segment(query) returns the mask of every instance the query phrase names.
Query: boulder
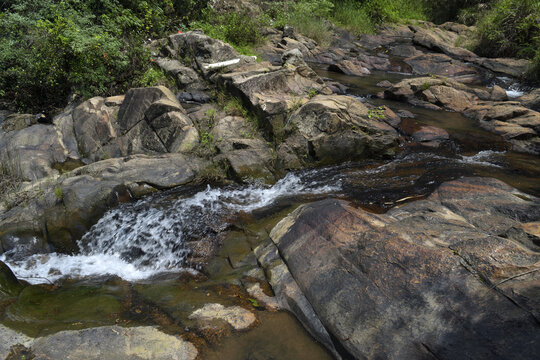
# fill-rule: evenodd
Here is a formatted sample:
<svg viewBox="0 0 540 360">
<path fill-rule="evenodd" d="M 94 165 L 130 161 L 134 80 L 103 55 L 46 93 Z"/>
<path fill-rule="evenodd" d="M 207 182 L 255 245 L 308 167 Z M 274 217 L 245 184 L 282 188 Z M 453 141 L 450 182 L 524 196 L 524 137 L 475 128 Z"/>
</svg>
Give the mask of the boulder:
<svg viewBox="0 0 540 360">
<path fill-rule="evenodd" d="M 526 72 L 530 64 L 530 61 L 525 59 L 499 58 L 477 58 L 474 62 L 494 72 L 507 75 L 514 77 L 522 77 Z"/>
<path fill-rule="evenodd" d="M 23 290 L 24 286 L 16 277 L 8 266 L 4 262 L 0 261 L 0 301 L 6 298 L 11 297 L 15 297 Z"/>
<path fill-rule="evenodd" d="M 340 200 L 326 200 L 302 206 L 276 225 L 269 235 L 279 250 L 273 256 L 281 259 L 326 330 L 352 358 L 432 358 L 445 359 L 485 357 L 535 359 L 540 338 L 540 305 L 538 294 L 540 248 L 534 225 L 540 218 L 540 199 L 521 193 L 497 180 L 484 178 L 466 178 L 442 184 L 428 199 L 397 207 L 382 215 L 373 214 Z M 276 296 L 281 297 L 283 290 L 277 281 Z M 293 312 L 303 316 L 303 311 L 293 308 Z M 530 235 L 534 241 L 524 242 Z M 312 329 L 320 328 L 314 322 Z"/>
<path fill-rule="evenodd" d="M 329 95 L 318 95 L 293 113 L 286 128 L 284 144 L 280 145 L 282 151 L 277 153 L 288 153 L 297 157 L 300 163 L 321 163 L 325 164 L 375 156 L 389 155 L 393 152 L 398 135 L 396 131 L 384 121 L 385 115 L 374 110 L 370 110 L 359 100 L 349 96 Z M 292 154 L 283 150 L 287 148 L 292 150 Z"/>
<path fill-rule="evenodd" d="M 537 111 L 540 111 L 540 89 L 536 89 L 516 99 L 518 101 L 524 106 Z"/>
<path fill-rule="evenodd" d="M 256 125 L 250 123 L 242 117 L 227 116 L 219 120 L 214 127 L 211 133 L 218 149 L 220 153 L 215 160 L 225 159 L 233 173 L 233 176 L 242 181 L 249 181 L 255 179 L 262 179 L 267 182 L 273 182 L 275 179 L 273 175 L 273 167 L 272 163 L 274 158 L 271 150 L 267 143 L 259 134 Z"/>
<path fill-rule="evenodd" d="M 86 101 L 74 109 L 71 115 L 73 129 L 80 153 L 86 159 L 91 162 L 96 161 L 105 156 L 105 152 L 104 147 L 114 139 L 118 137 L 119 128 L 116 119 L 118 112 L 118 107 L 110 107 L 105 104 L 105 99 L 100 97 L 96 97 Z"/>
<path fill-rule="evenodd" d="M 126 359 L 131 358 L 142 359 L 193 360 L 197 357 L 198 352 L 194 345 L 177 336 L 169 335 L 162 332 L 153 327 L 137 327 L 125 328 L 117 326 L 106 326 L 81 330 L 63 331 L 48 336 L 35 339 L 31 347 L 33 353 L 40 359 L 66 359 L 95 360 L 107 358 L 112 359 Z"/>
<path fill-rule="evenodd" d="M 422 75 L 437 75 L 449 77 L 457 77 L 467 75 L 472 75 L 480 79 L 478 72 L 475 68 L 468 65 L 460 61 L 443 54 L 428 53 L 418 55 L 405 59 L 404 62 L 410 66 L 411 66 L 413 74 Z"/>
<path fill-rule="evenodd" d="M 11 114 L 6 116 L 4 120 L 1 123 L 1 128 L 3 132 L 8 132 L 16 130 L 21 130 L 30 126 L 34 125 L 38 123 L 38 116 L 31 114 Z"/>
<path fill-rule="evenodd" d="M 369 75 L 370 71 L 366 68 L 361 65 L 358 61 L 344 60 L 329 67 L 329 70 L 342 73 L 346 75 L 358 76 L 362 76 Z"/>
<path fill-rule="evenodd" d="M 303 61 L 299 50 L 293 50 L 283 55 L 284 65 L 280 67 L 269 67 L 257 64 L 255 68 L 245 71 L 226 73 L 219 76 L 217 81 L 234 94 L 241 96 L 246 104 L 263 120 L 274 135 L 279 137 L 287 118 L 291 113 L 318 93 L 331 94 L 332 92 L 325 84 L 323 80 Z"/>
<path fill-rule="evenodd" d="M 11 170 L 23 179 L 29 181 L 38 179 L 59 173 L 55 168 L 72 159 L 70 156 L 77 158 L 77 155 L 68 149 L 64 143 L 61 133 L 52 125 L 37 124 L 20 130 L 14 130 L 7 133 L 0 133 L 0 162 L 11 168 Z"/>
<path fill-rule="evenodd" d="M 130 89 L 126 94 L 125 98 L 120 107 L 118 113 L 118 123 L 121 135 L 126 133 L 139 123 L 145 119 L 146 111 L 150 108 L 152 104 L 160 100 L 168 100 L 170 103 L 175 104 L 175 110 L 179 110 L 181 107 L 172 92 L 168 88 L 161 86 L 156 87 Z M 157 116 L 159 114 L 151 113 L 153 117 Z"/>
<path fill-rule="evenodd" d="M 161 68 L 163 70 L 172 77 L 174 78 L 178 87 L 186 91 L 197 91 L 204 90 L 206 87 L 202 79 L 199 75 L 193 68 L 185 66 L 181 61 L 175 59 L 165 58 L 159 58 L 155 61 Z"/>
<path fill-rule="evenodd" d="M 221 320 L 226 322 L 236 330 L 245 330 L 256 322 L 256 316 L 251 312 L 241 307 L 237 306 L 226 307 L 220 304 L 214 303 L 210 304 L 206 304 L 201 308 L 194 311 L 189 317 L 191 319 L 195 319 L 202 323 L 202 324 L 210 322 L 214 320 Z"/>
<path fill-rule="evenodd" d="M 157 156 L 134 155 L 126 158 L 118 158 L 100 161 L 74 170 L 57 178 L 50 178 L 32 184 L 5 200 L 16 204 L 0 215 L 0 250 L 4 252 L 19 246 L 26 246 L 26 253 L 21 249 L 20 253 L 30 254 L 54 249 L 59 252 L 70 253 L 78 250 L 76 242 L 104 213 L 110 207 L 118 203 L 121 198 L 131 198 L 127 187 L 135 185 L 148 185 L 154 189 L 164 189 L 195 182 L 198 175 L 210 164 L 204 160 L 179 154 L 165 154 Z M 28 203 L 17 205 L 16 200 L 21 197 L 28 198 Z"/>
<path fill-rule="evenodd" d="M 451 26 L 426 28 L 419 26 L 412 26 L 410 27 L 415 33 L 413 39 L 414 44 L 420 45 L 432 50 L 440 52 L 463 61 L 471 61 L 477 58 L 477 55 L 468 50 L 455 46 L 460 34 L 453 31 L 445 30 L 453 28 Z"/>
<path fill-rule="evenodd" d="M 495 101 L 504 101 L 508 100 L 508 97 L 506 91 L 502 88 L 500 86 L 494 85 L 491 91 L 491 95 L 490 100 Z"/>
</svg>

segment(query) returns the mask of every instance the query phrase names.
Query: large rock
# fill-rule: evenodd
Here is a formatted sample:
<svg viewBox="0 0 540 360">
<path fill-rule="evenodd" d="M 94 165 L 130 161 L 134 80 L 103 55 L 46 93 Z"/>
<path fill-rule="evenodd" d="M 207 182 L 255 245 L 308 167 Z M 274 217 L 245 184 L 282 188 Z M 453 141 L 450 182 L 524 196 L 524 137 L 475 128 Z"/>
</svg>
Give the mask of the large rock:
<svg viewBox="0 0 540 360">
<path fill-rule="evenodd" d="M 284 65 L 280 67 L 272 67 L 257 64 L 255 67 L 224 74 L 217 79 L 224 87 L 230 90 L 233 94 L 240 95 L 255 113 L 262 119 L 266 121 L 273 135 L 279 136 L 288 116 L 317 93 L 330 94 L 331 90 L 327 88 L 323 81 L 303 60 L 300 52 L 294 50 L 284 53 L 283 57 Z"/>
<path fill-rule="evenodd" d="M 539 272 L 540 248 L 538 228 L 540 217 L 540 199 L 521 193 L 497 180 L 482 178 L 467 178 L 443 184 L 427 199 L 396 208 L 383 215 L 372 214 L 339 200 L 326 200 L 300 207 L 277 225 L 270 235 L 290 273 L 327 331 L 353 358 L 431 358 L 444 359 L 467 358 L 508 358 L 537 359 L 540 334 Z"/>
<path fill-rule="evenodd" d="M 118 359 L 143 359 L 182 360 L 193 360 L 197 357 L 198 352 L 194 345 L 177 336 L 166 334 L 152 327 L 139 327 L 125 328 L 117 326 L 107 326 L 73 331 L 62 331 L 46 337 L 38 338 L 34 341 L 31 348 L 33 353 L 40 359 L 75 359 L 79 360 Z"/>
<path fill-rule="evenodd" d="M 377 110 L 370 110 L 359 100 L 352 97 L 335 95 L 327 96 L 321 95 L 315 97 L 291 116 L 286 129 L 284 142 L 278 150 L 278 157 L 284 168 L 294 168 L 294 164 L 301 163 L 337 163 L 344 161 L 361 158 L 369 158 L 374 156 L 391 155 L 394 149 L 398 135 L 396 131 L 384 121 L 385 114 L 378 114 Z M 296 157 L 296 161 L 292 160 Z"/>
<path fill-rule="evenodd" d="M 525 59 L 499 58 L 479 58 L 474 61 L 478 64 L 494 72 L 507 75 L 514 77 L 522 77 L 526 72 L 530 64 L 530 61 Z"/>
<path fill-rule="evenodd" d="M 467 65 L 460 61 L 443 54 L 437 54 L 430 53 L 426 54 L 421 54 L 405 59 L 404 62 L 412 67 L 412 74 L 423 75 L 437 75 L 449 77 L 454 77 L 467 76 L 468 79 L 472 75 L 475 81 L 479 81 L 480 77 L 478 71 L 473 67 Z"/>
<path fill-rule="evenodd" d="M 104 99 L 99 97 L 93 98 L 76 107 L 72 114 L 73 126 L 81 154 L 87 163 L 135 154 L 153 154 L 183 152 L 188 152 L 198 144 L 198 132 L 172 92 L 167 88 L 161 87 L 137 88 L 129 90 L 125 97 L 115 101 L 111 98 Z"/>
<path fill-rule="evenodd" d="M 15 206 L 0 215 L 0 251 L 5 252 L 17 246 L 26 246 L 26 252 L 21 249 L 20 254 L 29 254 L 41 251 L 49 251 L 53 248 L 60 252 L 72 252 L 77 250 L 76 242 L 103 214 L 111 206 L 123 198 L 130 198 L 129 187 L 146 186 L 149 190 L 169 188 L 194 182 L 199 174 L 210 164 L 201 159 L 180 154 L 166 154 L 158 156 L 135 155 L 125 158 L 118 158 L 100 161 L 74 170 L 57 178 L 48 178 L 30 185 L 6 200 L 16 204 L 17 198 L 22 197 L 29 199 L 26 203 Z M 41 238 L 45 241 L 35 241 Z"/>
<path fill-rule="evenodd" d="M 258 132 L 257 125 L 250 123 L 242 117 L 227 116 L 219 120 L 214 127 L 211 133 L 216 146 L 220 153 L 215 159 L 225 159 L 236 178 L 242 181 L 249 181 L 255 179 L 262 179 L 268 182 L 273 182 L 274 179 L 272 162 L 274 158 L 272 151 L 266 141 L 262 138 Z"/>
<path fill-rule="evenodd" d="M 8 166 L 23 179 L 32 181 L 47 176 L 58 174 L 58 171 L 54 168 L 59 167 L 70 159 L 70 155 L 74 156 L 65 145 L 60 132 L 52 125 L 38 124 L 18 130 L 14 130 L 7 133 L 0 133 L 0 162 Z"/>
<path fill-rule="evenodd" d="M 16 277 L 8 266 L 4 262 L 0 261 L 0 301 L 4 299 L 4 298 L 17 296 L 22 290 L 24 286 Z"/>
<path fill-rule="evenodd" d="M 516 99 L 518 101 L 524 106 L 532 109 L 538 111 L 540 111 L 540 89 L 536 89 Z"/>
<path fill-rule="evenodd" d="M 454 29 L 448 24 L 444 27 L 432 27 L 428 28 L 419 26 L 413 26 L 409 27 L 414 31 L 413 43 L 419 45 L 420 45 L 432 50 L 444 53 L 454 58 L 460 59 L 464 61 L 470 61 L 476 59 L 477 55 L 468 50 L 455 46 L 460 34 L 447 29 Z"/>
</svg>

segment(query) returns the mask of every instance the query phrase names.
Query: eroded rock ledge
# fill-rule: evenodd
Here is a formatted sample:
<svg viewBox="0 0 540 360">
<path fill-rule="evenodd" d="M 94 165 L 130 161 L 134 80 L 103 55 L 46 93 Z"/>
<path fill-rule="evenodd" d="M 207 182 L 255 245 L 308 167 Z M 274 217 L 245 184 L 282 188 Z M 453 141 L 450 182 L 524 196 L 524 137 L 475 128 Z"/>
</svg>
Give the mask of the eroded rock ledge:
<svg viewBox="0 0 540 360">
<path fill-rule="evenodd" d="M 326 331 L 339 341 L 340 345 L 356 358 L 416 358 L 435 357 L 439 359 L 472 358 L 536 358 L 540 336 L 540 270 L 540 200 L 520 192 L 497 180 L 484 178 L 466 178 L 443 184 L 427 199 L 397 207 L 380 216 L 353 207 L 344 201 L 329 199 L 300 207 L 279 223 L 270 234 L 272 241 L 258 249 L 259 261 L 266 267 L 278 296 L 287 300 L 290 309 L 311 328 L 313 334 L 328 346 Z"/>
</svg>

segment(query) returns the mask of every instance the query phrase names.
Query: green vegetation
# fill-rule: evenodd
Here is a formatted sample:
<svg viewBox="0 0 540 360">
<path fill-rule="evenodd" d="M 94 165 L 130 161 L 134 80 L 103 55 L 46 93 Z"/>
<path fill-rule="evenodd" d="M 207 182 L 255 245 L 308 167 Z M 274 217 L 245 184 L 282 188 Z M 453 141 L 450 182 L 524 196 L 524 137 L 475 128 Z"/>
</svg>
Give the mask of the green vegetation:
<svg viewBox="0 0 540 360">
<path fill-rule="evenodd" d="M 55 195 L 58 200 L 62 200 L 63 198 L 63 190 L 61 186 L 57 186 L 56 188 L 55 186 L 54 193 Z"/>
<path fill-rule="evenodd" d="M 27 111 L 44 111 L 63 106 L 70 94 L 82 97 L 101 95 L 113 95 L 125 92 L 128 88 L 141 83 L 149 86 L 156 77 L 156 73 L 147 73 L 151 68 L 150 53 L 144 45 L 145 40 L 162 36 L 180 27 L 189 19 L 199 16 L 206 5 L 206 1 L 184 0 L 137 1 L 131 0 L 8 0 L 0 3 L 0 31 L 3 35 L 0 39 L 0 86 L 2 97 L 14 104 L 17 109 Z"/>
<path fill-rule="evenodd" d="M 255 55 L 254 49 L 263 42 L 263 29 L 269 25 L 280 28 L 290 24 L 300 33 L 314 39 L 322 46 L 329 45 L 332 39 L 332 23 L 347 29 L 357 35 L 374 32 L 380 24 L 405 22 L 415 19 L 429 20 L 435 22 L 456 21 L 479 26 L 475 37 L 468 40 L 472 50 L 483 56 L 506 56 L 533 59 L 529 78 L 540 78 L 540 2 L 536 0 L 453 0 L 443 1 L 419 0 L 298 0 L 262 1 L 263 12 L 257 15 L 247 10 L 240 12 L 217 12 L 211 8 L 208 0 L 166 0 L 146 1 L 124 0 L 5 0 L 0 3 L 0 85 L 0 99 L 20 111 L 45 112 L 64 106 L 68 98 L 75 97 L 107 96 L 123 93 L 130 87 L 167 83 L 167 77 L 152 64 L 150 51 L 144 44 L 173 32 L 199 28 L 210 36 L 229 42 L 242 54 Z"/>
<path fill-rule="evenodd" d="M 332 20 L 339 25 L 358 35 L 365 33 L 373 33 L 380 24 L 387 23 L 399 23 L 413 19 L 420 20 L 425 20 L 423 3 L 418 0 L 370 0 L 364 1 L 347 0 L 336 2 L 332 16 Z"/>
<path fill-rule="evenodd" d="M 9 194 L 13 194 L 19 191 L 21 188 L 24 180 L 22 176 L 21 171 L 15 164 L 17 162 L 13 162 L 6 160 L 2 160 L 0 163 L 0 194 L 6 196 Z"/>
<path fill-rule="evenodd" d="M 190 23 L 190 29 L 199 29 L 209 36 L 229 43 L 240 53 L 246 55 L 256 55 L 253 48 L 261 43 L 263 39 L 261 32 L 262 28 L 270 24 L 270 18 L 266 15 L 254 16 L 246 10 L 239 13 L 232 12 L 220 14 L 208 7 L 202 13 L 201 19 Z"/>
</svg>

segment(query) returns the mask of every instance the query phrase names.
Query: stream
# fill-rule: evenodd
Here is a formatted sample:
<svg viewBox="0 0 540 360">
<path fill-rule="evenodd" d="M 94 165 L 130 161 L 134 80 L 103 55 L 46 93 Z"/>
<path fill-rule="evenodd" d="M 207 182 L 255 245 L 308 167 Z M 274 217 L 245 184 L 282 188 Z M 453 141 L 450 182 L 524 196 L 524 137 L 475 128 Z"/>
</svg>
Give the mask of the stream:
<svg viewBox="0 0 540 360">
<path fill-rule="evenodd" d="M 436 126 L 447 131 L 451 138 L 439 147 L 428 147 L 414 142 L 403 144 L 393 160 L 353 162 L 335 166 L 292 172 L 271 186 L 261 184 L 241 185 L 212 184 L 205 187 L 183 187 L 162 192 L 109 210 L 79 242 L 80 253 L 73 255 L 51 253 L 22 256 L 23 249 L 16 249 L 0 255 L 18 277 L 37 286 L 25 288 L 17 302 L 0 306 L 4 311 L 3 324 L 32 336 L 42 336 L 61 330 L 113 324 L 127 325 L 158 325 L 168 333 L 185 334 L 195 325 L 187 315 L 208 302 L 218 302 L 224 305 L 243 304 L 250 307 L 250 297 L 242 287 L 247 278 L 265 280 L 251 250 L 266 239 L 271 228 L 297 206 L 330 197 L 340 198 L 373 212 L 381 213 L 396 205 L 426 197 L 443 182 L 466 176 L 485 176 L 499 179 L 526 193 L 540 196 L 540 159 L 535 156 L 513 152 L 501 138 L 478 127 L 472 121 L 456 113 L 423 109 L 400 103 L 371 98 L 382 89 L 374 85 L 382 80 L 396 81 L 405 76 L 400 74 L 377 74 L 367 77 L 354 77 L 318 70 L 320 76 L 334 79 L 349 87 L 348 93 L 377 105 L 386 105 L 395 111 L 408 110 L 416 116 L 412 119 L 404 119 L 401 126 L 406 133 L 424 126 Z M 269 312 L 253 305 L 260 322 L 255 329 L 204 343 L 202 358 L 251 359 L 331 359 L 330 355 L 310 337 L 293 316 L 284 312 Z"/>
</svg>

